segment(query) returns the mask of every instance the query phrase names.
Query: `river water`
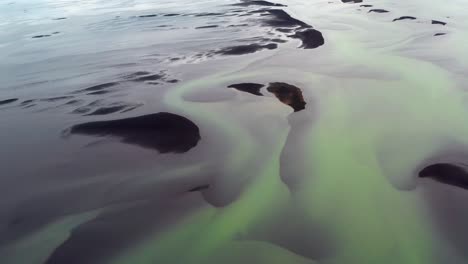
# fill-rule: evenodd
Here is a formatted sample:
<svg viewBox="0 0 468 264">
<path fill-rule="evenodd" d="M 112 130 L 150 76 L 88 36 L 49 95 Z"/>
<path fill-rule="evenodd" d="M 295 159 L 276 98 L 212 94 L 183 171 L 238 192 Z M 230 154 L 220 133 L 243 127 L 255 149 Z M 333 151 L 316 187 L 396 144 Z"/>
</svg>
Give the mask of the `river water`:
<svg viewBox="0 0 468 264">
<path fill-rule="evenodd" d="M 258 263 L 383 264 L 463 264 L 468 262 L 468 164 L 468 98 L 466 92 L 468 61 L 468 19 L 468 3 L 464 0 L 351 1 L 307 0 L 250 1 L 224 0 L 187 1 L 150 0 L 9 0 L 0 2 L 0 260 L 2 264 Z"/>
</svg>

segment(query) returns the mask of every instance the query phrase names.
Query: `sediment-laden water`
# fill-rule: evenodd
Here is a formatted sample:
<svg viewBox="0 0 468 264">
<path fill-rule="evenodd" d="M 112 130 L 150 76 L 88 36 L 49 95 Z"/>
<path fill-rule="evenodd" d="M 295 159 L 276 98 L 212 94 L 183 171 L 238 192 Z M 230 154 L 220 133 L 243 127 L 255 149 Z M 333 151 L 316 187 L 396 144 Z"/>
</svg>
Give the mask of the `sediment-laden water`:
<svg viewBox="0 0 468 264">
<path fill-rule="evenodd" d="M 280 0 L 276 1 L 232 0 L 176 1 L 158 0 L 82 1 L 60 0 L 13 0 L 0 3 L 0 264 L 111 264 L 198 263 L 419 264 L 468 264 L 468 110 L 466 88 L 468 67 L 466 1 L 396 1 Z"/>
</svg>

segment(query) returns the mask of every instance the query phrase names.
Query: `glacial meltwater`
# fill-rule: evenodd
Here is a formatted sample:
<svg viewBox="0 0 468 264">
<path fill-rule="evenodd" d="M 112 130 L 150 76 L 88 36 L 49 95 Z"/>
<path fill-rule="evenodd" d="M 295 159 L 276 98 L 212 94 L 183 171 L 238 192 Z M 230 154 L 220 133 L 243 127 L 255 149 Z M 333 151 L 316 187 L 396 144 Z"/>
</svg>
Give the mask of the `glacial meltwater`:
<svg viewBox="0 0 468 264">
<path fill-rule="evenodd" d="M 468 264 L 468 0 L 459 0 L 155 0 L 0 0 L 0 264 L 437 264 Z"/>
</svg>

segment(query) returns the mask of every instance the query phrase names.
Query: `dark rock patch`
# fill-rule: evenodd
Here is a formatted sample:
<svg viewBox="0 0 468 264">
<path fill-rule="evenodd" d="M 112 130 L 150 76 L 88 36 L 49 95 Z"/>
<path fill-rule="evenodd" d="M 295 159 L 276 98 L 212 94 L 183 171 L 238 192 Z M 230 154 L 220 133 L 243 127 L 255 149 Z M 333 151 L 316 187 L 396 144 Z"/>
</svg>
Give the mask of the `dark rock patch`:
<svg viewBox="0 0 468 264">
<path fill-rule="evenodd" d="M 233 88 L 240 91 L 249 93 L 255 95 L 259 96 L 263 96 L 263 95 L 260 91 L 261 88 L 265 86 L 263 84 L 253 83 L 240 83 L 238 84 L 233 84 L 228 86 L 228 88 Z"/>
<path fill-rule="evenodd" d="M 274 94 L 278 99 L 278 100 L 294 109 L 294 113 L 305 109 L 306 102 L 304 100 L 301 89 L 296 86 L 281 82 L 276 82 L 274 83 L 270 83 L 268 87 L 267 86 L 267 91 Z"/>
<path fill-rule="evenodd" d="M 430 178 L 438 182 L 445 184 L 454 186 L 468 190 L 468 170 L 467 172 L 468 167 L 466 165 L 445 163 L 436 163 L 438 164 L 433 164 L 426 167 L 419 172 L 419 177 L 424 178 Z"/>
<path fill-rule="evenodd" d="M 279 4 L 266 1 L 258 0 L 244 0 L 240 3 L 232 4 L 235 6 L 250 6 L 254 5 L 259 6 L 270 6 L 285 7 L 286 5 Z"/>
<path fill-rule="evenodd" d="M 17 101 L 19 99 L 15 98 L 13 98 L 11 99 L 1 100 L 0 103 L 0 105 L 4 105 L 12 103 Z"/>
<path fill-rule="evenodd" d="M 415 20 L 416 18 L 417 17 L 409 16 L 401 16 L 401 17 L 393 19 L 393 22 L 403 20 Z"/>
<path fill-rule="evenodd" d="M 372 9 L 367 12 L 371 13 L 373 12 L 376 13 L 387 13 L 390 11 L 383 9 Z"/>
<path fill-rule="evenodd" d="M 289 37 L 294 38 L 300 39 L 302 41 L 302 45 L 301 48 L 308 49 L 313 49 L 321 46 L 324 45 L 325 41 L 321 32 L 314 29 L 307 29 L 303 31 L 298 31 L 293 35 L 289 35 Z"/>
<path fill-rule="evenodd" d="M 241 45 L 237 46 L 227 47 L 215 52 L 216 54 L 227 55 L 242 55 L 247 54 L 254 53 L 258 51 L 266 49 L 271 50 L 275 49 L 279 46 L 275 43 L 272 43 L 263 45 L 254 43 L 254 44 L 245 45 Z"/>
<path fill-rule="evenodd" d="M 217 25 L 209 25 L 207 26 L 202 26 L 194 28 L 196 29 L 201 29 L 212 28 L 216 28 L 219 26 Z"/>
<path fill-rule="evenodd" d="M 158 150 L 161 153 L 184 153 L 196 146 L 201 138 L 198 127 L 193 122 L 186 118 L 175 114 L 163 112 L 159 113 L 135 117 L 116 120 L 86 123 L 73 126 L 70 130 L 70 134 L 78 134 L 98 136 L 113 136 L 121 138 L 122 142 L 137 145 L 141 147 Z"/>
<path fill-rule="evenodd" d="M 432 20 L 431 24 L 438 25 L 444 25 L 444 27 L 447 23 L 442 21 L 434 20 Z"/>
</svg>

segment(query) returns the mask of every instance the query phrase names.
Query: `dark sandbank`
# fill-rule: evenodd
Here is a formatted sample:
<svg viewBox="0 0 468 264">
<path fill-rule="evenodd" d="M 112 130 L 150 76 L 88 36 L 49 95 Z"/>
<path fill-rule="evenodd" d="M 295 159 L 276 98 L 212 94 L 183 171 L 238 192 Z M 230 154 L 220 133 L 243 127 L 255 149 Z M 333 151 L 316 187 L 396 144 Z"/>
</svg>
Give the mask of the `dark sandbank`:
<svg viewBox="0 0 468 264">
<path fill-rule="evenodd" d="M 112 91 L 106 90 L 100 90 L 102 91 L 98 91 L 87 93 L 87 95 L 101 95 L 110 93 Z"/>
<path fill-rule="evenodd" d="M 76 100 L 71 100 L 65 103 L 64 105 L 78 105 L 84 102 L 84 100 L 78 100 L 74 99 Z"/>
<path fill-rule="evenodd" d="M 83 89 L 77 91 L 74 93 L 92 92 L 101 91 L 108 88 L 118 85 L 118 82 L 108 82 L 110 83 L 106 83 L 93 86 Z"/>
<path fill-rule="evenodd" d="M 287 13 L 283 10 L 279 9 L 267 9 L 262 12 L 266 12 L 267 13 L 269 18 L 265 19 L 264 23 L 267 25 L 275 27 L 303 27 L 307 28 L 311 27 L 311 26 L 304 22 L 299 20 L 292 17 Z"/>
<path fill-rule="evenodd" d="M 74 97 L 72 96 L 58 96 L 60 97 L 55 97 L 40 99 L 40 101 L 49 102 L 54 102 L 68 99 L 72 99 Z"/>
<path fill-rule="evenodd" d="M 220 16 L 225 14 L 222 13 L 199 13 L 194 15 L 197 17 L 201 17 L 210 16 Z"/>
<path fill-rule="evenodd" d="M 360 7 L 373 7 L 373 5 L 367 4 L 362 4 L 364 5 L 360 5 Z"/>
<path fill-rule="evenodd" d="M 175 83 L 179 81 L 175 79 L 170 79 L 168 80 L 166 79 L 167 75 L 164 71 L 162 71 L 158 73 L 152 73 L 145 71 L 139 71 L 130 74 L 124 77 L 126 80 L 136 82 L 146 82 L 163 81 L 167 83 Z"/>
<path fill-rule="evenodd" d="M 371 12 L 378 13 L 387 13 L 390 11 L 383 9 L 372 9 L 368 11 L 370 12 L 368 13 L 373 13 Z"/>
<path fill-rule="evenodd" d="M 415 20 L 416 18 L 417 17 L 409 16 L 401 16 L 401 17 L 393 19 L 393 22 L 403 20 Z"/>
<path fill-rule="evenodd" d="M 37 100 L 31 99 L 29 99 L 24 101 L 20 104 L 23 105 L 21 106 L 28 105 L 35 102 Z"/>
<path fill-rule="evenodd" d="M 85 264 L 112 263 L 114 259 L 133 247 L 146 239 L 151 238 L 150 234 L 164 234 L 170 227 L 178 224 L 182 219 L 186 219 L 204 205 L 204 203 L 198 194 L 185 191 L 183 194 L 171 195 L 155 195 L 154 193 L 167 193 L 167 190 L 162 190 L 159 186 L 149 185 L 153 192 L 152 197 L 148 194 L 143 194 L 146 202 L 116 210 L 103 213 L 94 219 L 78 226 L 71 231 L 65 242 L 58 246 L 43 264 Z M 170 188 L 167 185 L 165 189 L 175 189 L 174 187 Z M 139 260 L 132 263 L 139 264 Z M 158 262 L 162 264 L 171 262 Z M 147 201 L 148 197 L 153 198 Z M 171 191 L 175 193 L 176 189 Z"/>
<path fill-rule="evenodd" d="M 298 31 L 294 34 L 293 35 L 289 35 L 289 37 L 294 38 L 300 39 L 302 41 L 302 45 L 301 48 L 308 49 L 313 49 L 321 46 L 324 45 L 325 41 L 323 37 L 322 33 L 314 29 L 307 29 L 303 31 Z"/>
<path fill-rule="evenodd" d="M 142 15 L 138 16 L 141 18 L 149 18 L 156 17 L 159 15 L 155 14 L 152 14 L 148 15 Z"/>
<path fill-rule="evenodd" d="M 434 34 L 434 36 L 442 36 L 448 34 L 446 33 L 438 33 Z"/>
<path fill-rule="evenodd" d="M 45 35 L 37 35 L 32 37 L 32 38 L 36 39 L 50 37 L 52 36 L 48 34 L 43 34 Z"/>
<path fill-rule="evenodd" d="M 150 75 L 138 77 L 132 80 L 132 81 L 136 82 L 153 81 L 159 80 L 163 78 L 165 76 L 161 74 L 152 74 Z"/>
<path fill-rule="evenodd" d="M 209 186 L 211 185 L 207 184 L 205 185 L 201 185 L 193 188 L 188 191 L 189 192 L 196 192 L 205 190 L 211 187 Z"/>
<path fill-rule="evenodd" d="M 123 110 L 127 108 L 128 107 L 124 105 L 120 105 L 118 106 L 102 107 L 97 109 L 94 111 L 86 115 L 106 115 L 118 112 Z"/>
<path fill-rule="evenodd" d="M 278 100 L 294 109 L 294 113 L 305 109 L 306 102 L 305 102 L 303 97 L 302 92 L 298 87 L 285 83 L 281 82 L 276 82 L 274 83 L 270 83 L 268 87 L 267 86 L 267 91 L 274 94 L 278 99 Z"/>
<path fill-rule="evenodd" d="M 248 24 L 237 24 L 233 25 L 229 25 L 228 27 L 244 27 L 250 25 Z"/>
<path fill-rule="evenodd" d="M 419 177 L 424 178 L 430 178 L 438 182 L 445 184 L 454 186 L 468 190 L 468 173 L 467 169 L 468 169 L 467 165 L 458 164 L 442 163 L 436 163 L 438 164 L 433 164 L 426 167 L 419 172 Z"/>
<path fill-rule="evenodd" d="M 361 3 L 364 1 L 362 0 L 342 0 L 343 3 Z"/>
<path fill-rule="evenodd" d="M 198 127 L 193 122 L 186 118 L 175 114 L 160 112 L 162 113 L 151 114 L 137 117 L 106 121 L 91 122 L 73 126 L 70 130 L 70 134 L 77 134 L 99 136 L 113 136 L 121 138 L 122 142 L 137 145 L 145 148 L 154 149 L 162 153 L 184 153 L 196 146 L 201 138 Z"/>
<path fill-rule="evenodd" d="M 279 4 L 266 1 L 256 0 L 244 0 L 240 3 L 232 4 L 235 6 L 250 6 L 254 5 L 259 6 L 272 6 L 285 7 L 286 5 Z"/>
<path fill-rule="evenodd" d="M 17 98 L 13 98 L 11 99 L 1 100 L 0 103 L 0 105 L 5 105 L 11 103 L 12 103 L 18 100 Z"/>
<path fill-rule="evenodd" d="M 227 47 L 215 52 L 216 54 L 227 55 L 242 55 L 247 54 L 254 53 L 258 51 L 266 49 L 271 50 L 275 49 L 279 46 L 275 43 L 265 44 L 264 45 L 260 44 L 254 44 L 256 43 L 252 44 L 246 45 L 241 45 L 237 46 Z"/>
<path fill-rule="evenodd" d="M 432 20 L 431 24 L 438 25 L 444 25 L 444 27 L 447 23 L 442 21 L 434 20 Z"/>
<path fill-rule="evenodd" d="M 210 25 L 208 26 L 202 26 L 194 28 L 196 29 L 203 29 L 212 28 L 216 28 L 220 26 L 216 25 Z"/>
<path fill-rule="evenodd" d="M 255 95 L 259 96 L 263 96 L 263 95 L 260 91 L 261 88 L 265 86 L 263 84 L 253 83 L 240 83 L 238 84 L 233 84 L 228 86 L 228 88 L 233 88 L 240 91 L 249 93 Z"/>
<path fill-rule="evenodd" d="M 118 112 L 122 113 L 130 111 L 139 107 L 144 104 L 139 104 L 123 102 L 117 102 L 107 103 L 101 99 L 100 100 L 96 100 L 84 106 L 79 107 L 72 112 L 72 114 L 76 114 L 97 115 L 106 115 Z"/>
<path fill-rule="evenodd" d="M 274 39 L 270 39 L 269 41 L 277 43 L 286 43 L 287 41 L 287 40 L 276 38 Z"/>
<path fill-rule="evenodd" d="M 291 33 L 293 30 L 294 29 L 288 28 L 277 28 L 276 31 L 284 33 Z"/>
</svg>

